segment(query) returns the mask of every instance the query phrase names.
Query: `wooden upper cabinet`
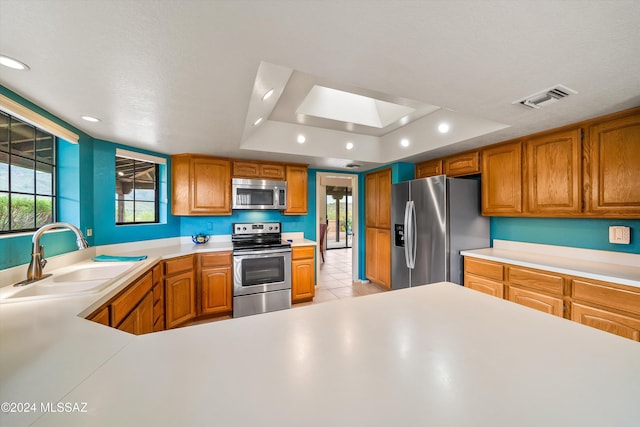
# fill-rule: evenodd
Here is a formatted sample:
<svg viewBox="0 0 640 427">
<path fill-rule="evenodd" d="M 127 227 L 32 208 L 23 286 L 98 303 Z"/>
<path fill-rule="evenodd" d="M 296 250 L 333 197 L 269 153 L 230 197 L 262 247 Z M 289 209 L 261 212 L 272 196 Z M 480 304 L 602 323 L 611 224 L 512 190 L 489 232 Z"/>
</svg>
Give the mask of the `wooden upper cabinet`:
<svg viewBox="0 0 640 427">
<path fill-rule="evenodd" d="M 416 164 L 416 168 L 415 177 L 416 179 L 439 175 L 443 174 L 443 163 L 442 159 L 436 159 L 432 160 Z"/>
<path fill-rule="evenodd" d="M 282 212 L 286 215 L 302 215 L 308 213 L 308 168 L 305 166 L 287 165 L 285 169 L 287 185 L 287 209 Z"/>
<path fill-rule="evenodd" d="M 443 160 L 444 168 L 444 174 L 450 177 L 478 174 L 480 171 L 479 152 L 475 151 L 476 152 L 470 152 L 448 157 Z"/>
<path fill-rule="evenodd" d="M 276 164 L 248 161 L 233 161 L 233 172 L 232 170 L 233 177 L 254 178 L 273 180 L 285 180 L 285 166 L 281 164 Z"/>
<path fill-rule="evenodd" d="M 384 169 L 375 172 L 367 173 L 365 180 L 365 222 L 367 227 L 372 227 L 390 229 L 391 225 L 391 169 Z"/>
<path fill-rule="evenodd" d="M 588 203 L 587 212 L 599 216 L 626 217 L 640 217 L 640 107 L 631 111 L 628 115 L 596 123 L 589 128 L 589 144 L 588 157 L 590 164 L 590 191 L 587 191 Z"/>
<path fill-rule="evenodd" d="M 522 213 L 522 143 L 518 141 L 493 147 L 482 151 L 482 215 L 508 216 Z"/>
<path fill-rule="evenodd" d="M 530 139 L 525 142 L 526 162 L 526 177 L 524 189 L 527 194 L 526 200 L 528 204 L 526 212 L 533 215 L 547 216 L 570 215 L 575 216 L 581 212 L 582 204 L 581 190 L 582 186 L 582 157 L 581 128 L 561 132 Z"/>
<path fill-rule="evenodd" d="M 200 155 L 174 155 L 172 159 L 172 214 L 177 215 L 231 215 L 231 162 L 227 159 L 223 159 Z"/>
</svg>

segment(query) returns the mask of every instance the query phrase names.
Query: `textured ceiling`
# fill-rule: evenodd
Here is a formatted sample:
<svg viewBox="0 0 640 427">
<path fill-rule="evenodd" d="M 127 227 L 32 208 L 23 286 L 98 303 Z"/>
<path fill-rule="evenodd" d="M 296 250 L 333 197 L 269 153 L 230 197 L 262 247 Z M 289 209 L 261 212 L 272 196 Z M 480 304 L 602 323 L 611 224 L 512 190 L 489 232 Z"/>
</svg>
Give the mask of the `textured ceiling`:
<svg viewBox="0 0 640 427">
<path fill-rule="evenodd" d="M 238 157 L 302 161 L 318 167 L 342 167 L 349 161 L 360 161 L 358 152 L 301 150 L 293 145 L 286 155 L 281 147 L 270 153 L 268 130 L 291 124 L 268 119 L 261 150 L 241 147 L 259 66 L 264 61 L 343 85 L 439 106 L 467 117 L 501 123 L 509 126 L 478 137 L 466 137 L 458 142 L 430 144 L 434 136 L 423 126 L 406 126 L 406 136 L 425 150 L 405 154 L 389 142 L 382 150 L 400 159 L 420 160 L 487 144 L 640 105 L 640 4 L 637 0 L 599 1 L 474 1 L 287 1 L 270 0 L 188 1 L 148 0 L 123 1 L 27 0 L 0 0 L 0 52 L 28 63 L 30 72 L 0 69 L 0 83 L 97 138 L 164 153 L 195 152 Z M 540 110 L 530 110 L 511 102 L 556 84 L 564 84 L 579 93 Z M 97 116 L 103 121 L 93 125 L 80 119 L 81 114 Z M 345 136 L 328 129 L 321 134 L 328 141 Z M 260 139 L 261 129 L 255 129 L 250 137 Z M 377 161 L 364 162 L 365 168 L 376 165 Z"/>
</svg>

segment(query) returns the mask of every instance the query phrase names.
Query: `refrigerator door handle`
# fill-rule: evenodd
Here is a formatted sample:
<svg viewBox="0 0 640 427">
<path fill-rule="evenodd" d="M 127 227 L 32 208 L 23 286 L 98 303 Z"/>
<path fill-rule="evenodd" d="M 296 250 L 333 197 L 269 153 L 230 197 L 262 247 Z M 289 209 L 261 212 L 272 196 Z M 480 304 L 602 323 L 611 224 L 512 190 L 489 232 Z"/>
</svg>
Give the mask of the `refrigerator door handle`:
<svg viewBox="0 0 640 427">
<path fill-rule="evenodd" d="M 412 244 L 411 245 L 412 254 L 411 261 L 411 269 L 415 268 L 416 261 L 417 243 L 417 224 L 415 204 L 412 200 L 411 203 L 411 240 Z"/>
<path fill-rule="evenodd" d="M 412 201 L 407 201 L 405 205 L 404 224 L 404 238 L 405 240 L 404 245 L 405 261 L 407 268 L 411 268 L 411 246 L 412 242 L 411 241 L 412 235 L 410 231 L 410 221 L 411 207 Z"/>
</svg>

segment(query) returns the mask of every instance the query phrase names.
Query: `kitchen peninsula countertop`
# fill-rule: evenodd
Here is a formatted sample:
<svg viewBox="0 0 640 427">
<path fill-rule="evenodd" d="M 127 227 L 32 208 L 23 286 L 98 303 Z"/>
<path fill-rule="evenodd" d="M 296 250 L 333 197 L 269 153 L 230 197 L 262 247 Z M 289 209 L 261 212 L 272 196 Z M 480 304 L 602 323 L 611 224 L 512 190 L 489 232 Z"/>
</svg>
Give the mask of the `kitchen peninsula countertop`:
<svg viewBox="0 0 640 427">
<path fill-rule="evenodd" d="M 635 254 L 593 250 L 547 245 L 532 244 L 528 243 L 494 240 L 494 247 L 490 248 L 461 251 L 461 255 L 493 261 L 570 275 L 616 283 L 640 288 L 640 254 Z"/>
<path fill-rule="evenodd" d="M 0 306 L 0 368 L 1 401 L 37 403 L 36 413 L 0 413 L 1 426 L 109 426 L 120 425 L 197 426 L 207 425 L 362 426 L 417 425 L 495 426 L 558 425 L 603 426 L 634 426 L 640 424 L 640 345 L 632 341 L 448 283 L 441 283 L 137 336 L 90 322 L 75 316 L 91 300 L 85 297 Z M 77 404 L 88 412 L 41 412 L 41 402 Z"/>
</svg>

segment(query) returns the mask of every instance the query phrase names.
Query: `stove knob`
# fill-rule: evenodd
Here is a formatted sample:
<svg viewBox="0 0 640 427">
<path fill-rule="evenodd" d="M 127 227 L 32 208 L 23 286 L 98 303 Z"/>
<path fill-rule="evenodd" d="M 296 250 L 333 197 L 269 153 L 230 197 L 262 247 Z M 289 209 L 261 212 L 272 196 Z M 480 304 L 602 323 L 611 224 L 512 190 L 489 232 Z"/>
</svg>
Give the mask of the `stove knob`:
<svg viewBox="0 0 640 427">
<path fill-rule="evenodd" d="M 245 231 L 246 231 L 246 227 L 242 227 L 242 230 Z"/>
<path fill-rule="evenodd" d="M 272 230 L 274 228 L 271 226 L 269 226 L 269 230 Z"/>
</svg>

